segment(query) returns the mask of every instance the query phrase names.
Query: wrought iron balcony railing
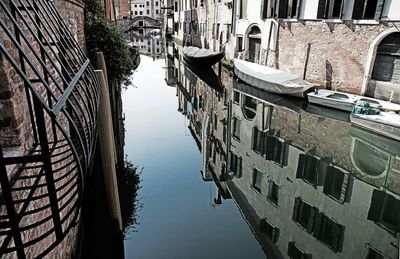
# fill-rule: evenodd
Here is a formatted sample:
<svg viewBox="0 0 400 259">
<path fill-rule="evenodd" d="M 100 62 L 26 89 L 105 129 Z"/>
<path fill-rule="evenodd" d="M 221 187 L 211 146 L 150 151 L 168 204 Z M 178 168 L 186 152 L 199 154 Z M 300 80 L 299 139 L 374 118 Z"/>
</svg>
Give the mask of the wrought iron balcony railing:
<svg viewBox="0 0 400 259">
<path fill-rule="evenodd" d="M 22 123 L 25 137 L 22 142 L 19 155 L 10 155 L 0 146 L 0 257 L 39 258 L 49 254 L 71 231 L 77 224 L 85 177 L 91 168 L 97 132 L 96 123 L 99 99 L 98 82 L 90 63 L 54 6 L 53 1 L 47 0 L 0 0 L 0 67 L 6 72 L 11 90 L 17 92 L 10 98 L 18 98 L 24 102 L 18 103 L 29 111 Z M 15 89 L 24 89 L 19 92 Z"/>
</svg>

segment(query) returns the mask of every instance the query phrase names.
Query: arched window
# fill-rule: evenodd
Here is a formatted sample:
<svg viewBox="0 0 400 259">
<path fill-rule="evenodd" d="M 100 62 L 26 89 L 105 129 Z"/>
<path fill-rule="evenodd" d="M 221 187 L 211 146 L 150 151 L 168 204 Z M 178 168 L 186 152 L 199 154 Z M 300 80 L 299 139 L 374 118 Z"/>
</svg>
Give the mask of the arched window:
<svg viewBox="0 0 400 259">
<path fill-rule="evenodd" d="M 248 38 L 248 61 L 256 63 L 259 63 L 260 58 L 261 46 L 261 32 L 258 26 L 252 26 L 247 36 Z"/>
<path fill-rule="evenodd" d="M 400 83 L 400 32 L 396 32 L 391 34 L 384 38 L 378 46 L 377 51 L 375 62 L 372 74 L 372 79 L 379 81 L 382 81 L 396 83 Z"/>
</svg>

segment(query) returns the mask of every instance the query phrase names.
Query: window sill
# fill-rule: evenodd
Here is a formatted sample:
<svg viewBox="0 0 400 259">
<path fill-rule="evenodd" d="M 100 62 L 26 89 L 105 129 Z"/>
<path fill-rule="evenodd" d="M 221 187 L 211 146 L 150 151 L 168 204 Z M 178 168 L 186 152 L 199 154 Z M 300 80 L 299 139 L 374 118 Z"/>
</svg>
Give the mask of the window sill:
<svg viewBox="0 0 400 259">
<path fill-rule="evenodd" d="M 353 24 L 362 25 L 379 25 L 379 21 L 373 20 L 352 20 L 353 22 Z"/>
<path fill-rule="evenodd" d="M 276 203 L 270 199 L 269 200 L 268 195 L 266 198 L 268 202 L 274 206 L 274 207 L 278 208 L 279 207 L 278 203 Z"/>
<path fill-rule="evenodd" d="M 283 19 L 284 22 L 298 22 L 298 19 L 296 18 L 286 18 L 288 19 Z"/>
<path fill-rule="evenodd" d="M 261 189 L 260 191 L 257 189 L 252 185 L 250 185 L 250 188 L 258 194 L 261 195 Z"/>
<path fill-rule="evenodd" d="M 343 20 L 339 19 L 325 19 L 321 21 L 324 23 L 335 23 L 340 24 L 338 23 L 343 23 Z"/>
</svg>

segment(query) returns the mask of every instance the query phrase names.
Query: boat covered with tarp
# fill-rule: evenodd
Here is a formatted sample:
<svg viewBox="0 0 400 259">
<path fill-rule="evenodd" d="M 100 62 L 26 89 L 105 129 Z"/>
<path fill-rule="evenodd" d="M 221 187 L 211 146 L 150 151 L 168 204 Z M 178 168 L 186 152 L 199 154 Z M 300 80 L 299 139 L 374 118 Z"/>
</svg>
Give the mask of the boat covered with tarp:
<svg viewBox="0 0 400 259">
<path fill-rule="evenodd" d="M 209 67 L 215 64 L 221 60 L 224 56 L 224 52 L 215 52 L 209 49 L 205 48 L 201 48 L 193 46 L 185 46 L 183 49 L 183 53 L 185 61 L 192 64 L 197 65 L 205 66 Z"/>
</svg>

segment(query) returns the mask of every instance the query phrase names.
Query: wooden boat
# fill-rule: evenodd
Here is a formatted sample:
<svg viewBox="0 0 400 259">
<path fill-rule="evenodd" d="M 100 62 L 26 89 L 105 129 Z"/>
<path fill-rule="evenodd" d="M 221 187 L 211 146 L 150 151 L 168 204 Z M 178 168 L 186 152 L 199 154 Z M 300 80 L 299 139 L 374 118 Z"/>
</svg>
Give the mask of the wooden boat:
<svg viewBox="0 0 400 259">
<path fill-rule="evenodd" d="M 235 59 L 234 62 L 234 71 L 236 76 L 241 80 L 248 84 L 258 88 L 265 91 L 274 93 L 281 94 L 289 95 L 299 97 L 305 97 L 305 93 L 309 92 L 315 85 L 306 82 L 299 77 L 290 73 L 265 66 L 249 62 L 243 60 Z"/>
<path fill-rule="evenodd" d="M 224 53 L 223 52 L 217 53 L 212 51 L 212 50 L 204 48 L 200 48 L 192 46 L 185 46 L 183 49 L 183 53 L 185 61 L 192 64 L 210 67 L 211 66 L 218 62 L 224 57 Z"/>
<path fill-rule="evenodd" d="M 374 104 L 379 105 L 381 110 L 392 111 L 400 111 L 400 105 L 381 100 L 363 96 L 346 93 L 340 92 L 325 89 L 321 89 L 315 92 L 311 92 L 307 94 L 308 100 L 311 104 L 312 103 L 327 107 L 341 110 L 351 112 L 357 101 L 365 101 Z"/>
<path fill-rule="evenodd" d="M 400 115 L 393 111 L 388 112 L 382 111 L 375 107 L 370 108 L 369 105 L 365 105 L 366 102 L 362 102 L 358 101 L 351 114 L 350 120 L 353 125 L 366 129 L 390 138 L 400 141 Z"/>
</svg>

